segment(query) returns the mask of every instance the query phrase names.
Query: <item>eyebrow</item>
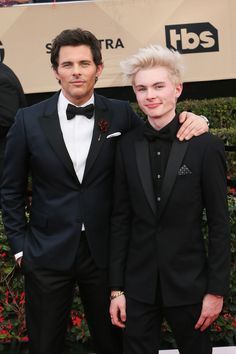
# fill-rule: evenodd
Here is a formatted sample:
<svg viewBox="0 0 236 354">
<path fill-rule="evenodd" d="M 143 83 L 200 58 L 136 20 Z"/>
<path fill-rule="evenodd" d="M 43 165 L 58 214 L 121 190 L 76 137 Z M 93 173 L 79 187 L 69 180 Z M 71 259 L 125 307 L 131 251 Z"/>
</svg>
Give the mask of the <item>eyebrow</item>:
<svg viewBox="0 0 236 354">
<path fill-rule="evenodd" d="M 158 84 L 163 84 L 166 82 L 164 81 L 159 81 L 154 83 L 150 86 L 160 85 Z M 138 84 L 136 85 L 135 83 L 135 87 L 145 87 L 148 85 L 142 84 Z"/>
<path fill-rule="evenodd" d="M 89 59 L 81 59 L 83 60 L 79 60 L 80 65 L 81 64 L 90 63 L 93 61 Z M 71 63 L 75 62 L 72 60 L 68 60 L 70 59 L 63 61 L 62 60 L 61 65 Z"/>
</svg>

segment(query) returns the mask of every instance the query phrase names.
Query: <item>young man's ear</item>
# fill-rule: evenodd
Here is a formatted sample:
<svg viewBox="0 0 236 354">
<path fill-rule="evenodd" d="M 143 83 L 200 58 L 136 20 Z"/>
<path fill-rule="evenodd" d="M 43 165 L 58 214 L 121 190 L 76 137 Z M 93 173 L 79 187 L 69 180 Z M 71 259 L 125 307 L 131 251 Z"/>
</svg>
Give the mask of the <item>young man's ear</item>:
<svg viewBox="0 0 236 354">
<path fill-rule="evenodd" d="M 183 84 L 181 83 L 175 86 L 177 87 L 175 88 L 176 92 L 176 98 L 177 100 L 180 96 L 183 90 Z"/>
</svg>

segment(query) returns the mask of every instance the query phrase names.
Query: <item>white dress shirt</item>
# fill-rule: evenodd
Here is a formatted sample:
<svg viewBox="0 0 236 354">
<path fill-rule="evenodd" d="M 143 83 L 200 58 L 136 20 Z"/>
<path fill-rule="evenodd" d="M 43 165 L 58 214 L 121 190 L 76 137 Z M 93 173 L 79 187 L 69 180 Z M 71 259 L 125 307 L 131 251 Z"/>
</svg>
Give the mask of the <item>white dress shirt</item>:
<svg viewBox="0 0 236 354">
<path fill-rule="evenodd" d="M 81 115 L 76 115 L 72 120 L 67 120 L 66 113 L 67 106 L 69 102 L 61 92 L 59 96 L 58 105 L 58 112 L 60 124 L 65 144 L 74 166 L 75 171 L 80 183 L 82 183 L 85 167 L 86 162 L 92 139 L 93 130 L 94 126 L 94 115 L 90 120 L 86 117 Z M 94 105 L 94 94 L 82 107 L 92 103 Z"/>
</svg>

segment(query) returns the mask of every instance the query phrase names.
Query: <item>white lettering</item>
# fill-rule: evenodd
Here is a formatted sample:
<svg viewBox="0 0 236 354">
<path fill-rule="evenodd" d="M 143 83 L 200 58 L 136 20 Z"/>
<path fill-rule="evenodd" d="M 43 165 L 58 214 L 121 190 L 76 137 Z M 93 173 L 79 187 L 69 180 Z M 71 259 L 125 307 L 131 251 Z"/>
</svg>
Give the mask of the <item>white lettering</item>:
<svg viewBox="0 0 236 354">
<path fill-rule="evenodd" d="M 182 47 L 182 49 L 196 49 L 199 45 L 200 41 L 199 37 L 196 33 L 192 32 L 187 32 L 187 30 L 185 29 L 181 29 Z"/>
<path fill-rule="evenodd" d="M 215 39 L 211 37 L 214 35 L 209 31 L 205 31 L 201 33 L 200 36 L 201 41 L 205 43 L 201 43 L 201 46 L 205 48 L 210 48 L 214 46 L 215 44 Z"/>
<path fill-rule="evenodd" d="M 170 30 L 170 42 L 172 47 L 176 49 L 177 49 L 177 42 L 181 40 L 181 38 L 180 34 L 178 34 L 177 35 L 176 30 Z"/>
</svg>

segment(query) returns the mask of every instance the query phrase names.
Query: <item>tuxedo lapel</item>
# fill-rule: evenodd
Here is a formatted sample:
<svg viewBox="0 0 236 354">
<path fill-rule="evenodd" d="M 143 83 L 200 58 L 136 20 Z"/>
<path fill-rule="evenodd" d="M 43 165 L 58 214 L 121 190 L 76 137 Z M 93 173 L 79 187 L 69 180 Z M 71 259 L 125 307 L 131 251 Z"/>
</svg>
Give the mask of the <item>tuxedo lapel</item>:
<svg viewBox="0 0 236 354">
<path fill-rule="evenodd" d="M 141 140 L 137 140 L 135 144 L 136 158 L 138 170 L 141 181 L 146 197 L 151 208 L 154 214 L 156 214 L 157 209 L 156 204 L 153 186 L 153 182 L 152 179 L 150 162 L 149 151 L 149 145 L 145 138 Z"/>
<path fill-rule="evenodd" d="M 187 141 L 181 142 L 179 140 L 175 139 L 173 142 L 168 161 L 164 178 L 163 180 L 162 189 L 160 208 L 159 210 L 158 217 L 160 217 L 166 205 L 172 189 L 177 176 L 178 171 L 180 167 L 188 146 L 188 142 Z"/>
<path fill-rule="evenodd" d="M 43 131 L 49 143 L 54 151 L 70 173 L 76 180 L 79 184 L 79 182 L 74 169 L 73 164 L 70 157 L 65 145 L 62 132 L 60 126 L 59 119 L 57 111 L 57 100 L 55 100 L 55 96 L 58 98 L 58 95 L 54 95 L 51 101 L 49 101 L 47 109 L 45 111 L 45 115 L 39 118 L 40 123 Z"/>
<path fill-rule="evenodd" d="M 86 163 L 84 175 L 84 180 L 91 169 L 97 157 L 98 156 L 105 141 L 106 137 L 109 133 L 110 126 L 111 124 L 110 117 L 110 113 L 108 109 L 101 99 L 101 98 L 95 95 L 95 117 L 93 133 L 91 144 Z M 104 120 L 107 124 L 107 131 L 102 133 L 99 127 L 99 122 L 100 122 Z"/>
</svg>

